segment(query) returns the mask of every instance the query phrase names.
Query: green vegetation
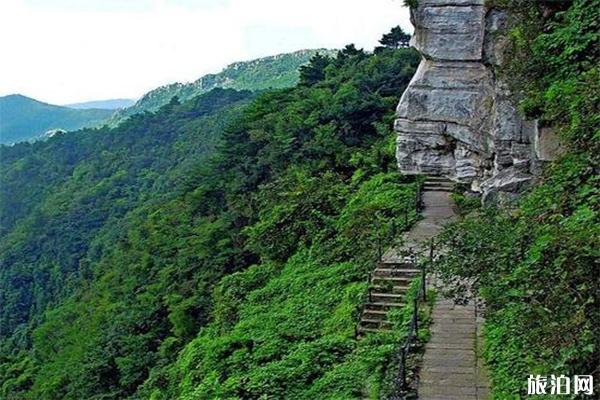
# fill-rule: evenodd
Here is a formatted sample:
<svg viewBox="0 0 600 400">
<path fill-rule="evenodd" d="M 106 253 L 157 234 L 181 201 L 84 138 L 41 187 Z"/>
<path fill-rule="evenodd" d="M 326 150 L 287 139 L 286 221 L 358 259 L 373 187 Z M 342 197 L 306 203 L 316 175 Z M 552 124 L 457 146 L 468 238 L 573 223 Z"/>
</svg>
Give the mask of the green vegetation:
<svg viewBox="0 0 600 400">
<path fill-rule="evenodd" d="M 396 173 L 394 158 L 393 109 L 415 70 L 420 57 L 410 49 L 382 49 L 372 56 L 349 45 L 334 58 L 316 56 L 311 66 L 302 70 L 298 87 L 267 92 L 249 102 L 251 94 L 219 89 L 180 104 L 174 100 L 154 114 L 137 115 L 116 128 L 60 135 L 42 143 L 2 147 L 0 269 L 1 334 L 0 357 L 0 397 L 9 399 L 240 398 L 350 398 L 364 395 L 373 398 L 385 391 L 385 372 L 402 333 L 374 335 L 358 342 L 353 334 L 366 285 L 364 273 L 372 266 L 376 240 L 393 223 L 406 229 L 403 210 L 413 205 L 416 184 Z M 417 219 L 411 212 L 408 224 Z"/>
<path fill-rule="evenodd" d="M 481 207 L 481 197 L 472 195 L 465 194 L 466 188 L 460 187 L 458 191 L 455 190 L 450 196 L 454 204 L 456 209 L 456 213 L 461 216 L 465 216 Z"/>
<path fill-rule="evenodd" d="M 208 74 L 191 83 L 176 83 L 160 87 L 147 93 L 131 107 L 117 112 L 111 119 L 111 124 L 115 125 L 120 122 L 126 117 L 146 111 L 155 111 L 170 101 L 174 97 L 178 97 L 181 101 L 185 101 L 216 88 L 229 88 L 239 90 L 247 90 L 256 91 L 291 87 L 298 83 L 300 66 L 307 64 L 311 58 L 318 53 L 325 55 L 335 55 L 336 51 L 324 49 L 309 49 L 266 57 L 254 60 L 233 63 L 217 74 Z"/>
<path fill-rule="evenodd" d="M 486 355 L 491 368 L 495 397 L 503 399 L 526 395 L 526 378 L 530 374 L 594 375 L 598 381 L 600 311 L 598 267 L 600 235 L 600 183 L 599 172 L 600 116 L 599 109 L 600 79 L 598 67 L 599 37 L 598 1 L 577 0 L 565 10 L 553 13 L 544 19 L 534 3 L 510 0 L 502 2 L 520 17 L 511 33 L 512 60 L 505 71 L 517 93 L 522 93 L 522 107 L 531 116 L 559 129 L 566 149 L 564 154 L 546 170 L 542 182 L 523 198 L 517 210 L 487 210 L 471 215 L 448 229 L 444 236 L 450 252 L 440 271 L 448 276 L 456 275 L 474 279 L 487 304 L 486 339 Z"/>
<path fill-rule="evenodd" d="M 3 172 L 0 178 L 1 230 L 0 253 L 1 301 L 3 306 L 0 312 L 0 335 L 11 335 L 24 322 L 39 317 L 47 305 L 63 297 L 96 272 L 90 261 L 100 258 L 102 253 L 115 246 L 126 232 L 128 212 L 135 209 L 139 214 L 150 210 L 138 207 L 160 203 L 177 195 L 191 181 L 191 176 L 214 147 L 225 125 L 240 112 L 240 106 L 250 99 L 252 93 L 229 90 L 217 90 L 182 105 L 173 102 L 156 114 L 133 118 L 117 129 L 84 130 L 75 134 L 63 134 L 35 144 L 24 143 L 9 147 L 0 147 L 0 164 Z"/>
<path fill-rule="evenodd" d="M 404 209 L 413 209 L 416 182 L 395 172 L 393 110 L 414 72 L 420 57 L 391 36 L 371 55 L 349 45 L 335 56 L 316 55 L 299 70 L 297 86 L 255 94 L 228 89 L 182 95 L 183 103 L 168 95 L 151 108 L 169 101 L 156 112 L 136 115 L 117 127 L 58 135 L 44 142 L 0 148 L 0 397 L 8 399 L 151 399 L 254 398 L 327 399 L 380 398 L 389 393 L 395 350 L 405 335 L 409 309 L 392 316 L 398 329 L 355 339 L 357 317 L 366 288 L 365 273 L 372 265 L 377 240 L 394 224 L 404 229 L 418 218 L 413 212 L 405 222 Z M 449 251 L 438 269 L 443 276 L 469 278 L 487 303 L 486 352 L 497 398 L 522 397 L 528 374 L 597 374 L 600 317 L 598 268 L 600 228 L 598 76 L 598 0 L 577 0 L 566 10 L 543 16 L 532 2 L 501 0 L 519 16 L 511 33 L 512 60 L 506 71 L 526 113 L 560 130 L 567 151 L 547 169 L 541 184 L 523 198 L 517 210 L 473 209 L 472 201 L 455 196 L 465 217 L 447 229 L 442 237 Z M 409 295 L 414 297 L 419 281 L 415 281 Z"/>
<path fill-rule="evenodd" d="M 89 109 L 81 110 L 47 104 L 21 95 L 0 96 L 0 144 L 10 144 L 39 138 L 48 131 L 54 129 L 74 130 L 98 125 L 112 115 L 113 110 Z"/>
</svg>

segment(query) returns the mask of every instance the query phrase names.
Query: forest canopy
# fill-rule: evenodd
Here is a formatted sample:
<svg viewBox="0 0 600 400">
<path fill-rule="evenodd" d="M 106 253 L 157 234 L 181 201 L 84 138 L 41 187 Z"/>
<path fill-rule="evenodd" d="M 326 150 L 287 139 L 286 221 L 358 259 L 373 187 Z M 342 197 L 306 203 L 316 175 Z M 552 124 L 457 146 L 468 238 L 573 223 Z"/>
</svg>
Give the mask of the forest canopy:
<svg viewBox="0 0 600 400">
<path fill-rule="evenodd" d="M 150 398 L 277 395 L 287 388 L 298 398 L 314 396 L 315 390 L 335 396 L 354 396 L 364 379 L 373 380 L 376 393 L 396 339 L 388 337 L 358 346 L 354 336 L 357 309 L 364 286 L 364 273 L 373 255 L 373 239 L 414 202 L 415 185 L 395 172 L 394 141 L 391 126 L 394 107 L 413 74 L 420 57 L 413 50 L 388 48 L 371 55 L 350 45 L 333 57 L 318 54 L 300 72 L 300 83 L 293 88 L 254 93 L 217 89 L 181 104 L 176 98 L 157 112 L 137 115 L 114 129 L 85 130 L 56 136 L 40 143 L 2 147 L 0 269 L 1 316 L 0 397 L 17 399 Z M 252 360 L 243 358 L 240 350 L 252 347 Z M 408 221 L 398 220 L 398 227 L 417 218 L 412 210 Z M 375 350 L 365 359 L 363 345 Z M 307 361 L 300 371 L 294 365 Z"/>
</svg>

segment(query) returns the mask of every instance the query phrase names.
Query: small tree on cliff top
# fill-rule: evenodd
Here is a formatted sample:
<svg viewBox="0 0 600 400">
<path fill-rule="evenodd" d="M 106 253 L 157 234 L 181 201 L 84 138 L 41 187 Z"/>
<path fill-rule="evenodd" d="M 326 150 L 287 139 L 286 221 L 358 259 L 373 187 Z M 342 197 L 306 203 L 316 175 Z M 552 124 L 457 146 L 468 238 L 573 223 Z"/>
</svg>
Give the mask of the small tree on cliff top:
<svg viewBox="0 0 600 400">
<path fill-rule="evenodd" d="M 395 49 L 400 48 L 405 48 L 409 47 L 409 43 L 411 36 L 403 31 L 403 30 L 400 26 L 396 26 L 388 33 L 383 35 L 379 41 L 382 46 Z"/>
</svg>

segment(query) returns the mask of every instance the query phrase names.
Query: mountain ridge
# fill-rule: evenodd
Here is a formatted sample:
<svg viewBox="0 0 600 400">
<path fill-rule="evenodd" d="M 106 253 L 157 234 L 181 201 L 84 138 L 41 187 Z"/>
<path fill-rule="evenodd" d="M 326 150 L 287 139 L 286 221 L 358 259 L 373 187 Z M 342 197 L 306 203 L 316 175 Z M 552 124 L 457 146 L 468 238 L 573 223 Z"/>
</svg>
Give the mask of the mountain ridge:
<svg viewBox="0 0 600 400">
<path fill-rule="evenodd" d="M 132 100 L 124 99 L 111 99 L 61 105 L 53 105 L 20 94 L 16 94 L 0 97 L 0 144 L 13 144 L 18 142 L 36 140 L 46 137 L 50 131 L 99 127 L 105 124 L 114 127 L 133 115 L 145 112 L 154 112 L 171 101 L 174 96 L 183 102 L 217 88 L 257 91 L 290 87 L 296 84 L 299 78 L 299 68 L 307 63 L 316 54 L 335 55 L 337 50 L 320 48 L 318 49 L 305 49 L 263 57 L 245 61 L 236 61 L 226 66 L 219 72 L 204 75 L 194 81 L 185 83 L 177 82 L 161 86 L 149 91 L 133 104 L 127 107 L 120 107 Z"/>
<path fill-rule="evenodd" d="M 137 100 L 126 98 L 117 98 L 113 99 L 95 100 L 73 103 L 63 105 L 63 107 L 66 107 L 74 109 L 104 109 L 115 110 L 132 106 Z"/>
<path fill-rule="evenodd" d="M 129 116 L 146 111 L 153 112 L 169 102 L 174 97 L 178 97 L 181 102 L 209 91 L 215 88 L 223 88 L 254 91 L 281 88 L 293 86 L 298 80 L 299 76 L 298 69 L 305 64 L 316 54 L 334 55 L 338 50 L 321 48 L 318 49 L 303 49 L 287 53 L 283 53 L 244 61 L 237 61 L 230 64 L 217 73 L 205 74 L 194 81 L 185 83 L 177 82 L 160 86 L 146 93 L 132 106 L 116 112 L 111 119 L 110 125 L 116 125 Z"/>
</svg>

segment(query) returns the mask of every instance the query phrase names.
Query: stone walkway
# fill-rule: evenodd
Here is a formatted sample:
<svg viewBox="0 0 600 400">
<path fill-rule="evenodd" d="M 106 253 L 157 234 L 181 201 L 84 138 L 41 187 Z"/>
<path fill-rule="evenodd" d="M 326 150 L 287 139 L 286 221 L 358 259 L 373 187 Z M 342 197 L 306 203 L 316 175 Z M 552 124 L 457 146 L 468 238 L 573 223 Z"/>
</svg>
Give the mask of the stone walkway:
<svg viewBox="0 0 600 400">
<path fill-rule="evenodd" d="M 410 286 L 410 282 L 412 278 L 421 274 L 420 270 L 415 268 L 414 261 L 404 259 L 410 249 L 422 257 L 427 256 L 430 239 L 437 235 L 445 223 L 454 217 L 449 195 L 454 183 L 444 178 L 438 177 L 429 177 L 423 188 L 422 198 L 423 206 L 422 217 L 403 237 L 402 246 L 391 249 L 385 254 L 372 272 L 369 295 L 362 311 L 357 331 L 358 336 L 372 332 L 388 331 L 393 327 L 387 316 L 389 310 L 404 308 L 405 303 L 405 296 Z"/>
<path fill-rule="evenodd" d="M 481 327 L 483 320 L 478 314 L 478 310 L 472 302 L 466 305 L 455 305 L 453 301 L 445 298 L 440 294 L 432 310 L 431 339 L 426 345 L 419 376 L 418 391 L 418 398 L 422 400 L 478 400 L 489 399 L 489 385 L 486 371 L 478 355 L 481 341 Z M 411 248 L 423 257 L 427 257 L 429 241 L 439 233 L 445 224 L 456 218 L 450 197 L 450 192 L 453 184 L 443 178 L 435 177 L 428 177 L 422 196 L 424 209 L 422 213 L 423 218 L 415 224 L 411 230 L 405 234 L 403 245 L 399 248 L 388 251 L 383 258 L 384 263 L 403 263 L 402 253 Z M 434 278 L 429 281 L 429 285 L 438 286 Z"/>
<path fill-rule="evenodd" d="M 489 385 L 486 370 L 478 354 L 481 341 L 481 327 L 483 320 L 478 314 L 478 309 L 472 302 L 466 305 L 455 305 L 453 300 L 446 299 L 440 296 L 436 302 L 433 309 L 430 341 L 426 344 L 420 376 L 418 390 L 419 400 L 471 400 L 490 399 Z"/>
<path fill-rule="evenodd" d="M 419 376 L 418 395 L 420 400 L 478 400 L 489 399 L 489 385 L 486 371 L 478 356 L 481 340 L 480 329 L 483 321 L 473 303 L 465 305 L 455 305 L 453 301 L 439 295 L 432 312 L 431 339 L 425 346 L 425 352 Z M 403 245 L 400 249 L 389 251 L 383 258 L 389 262 L 401 262 L 401 252 L 411 248 L 426 257 L 429 241 L 439 233 L 444 225 L 455 217 L 450 194 L 451 183 L 441 178 L 429 177 L 423 195 L 423 217 L 404 237 Z M 430 285 L 437 286 L 435 278 L 430 280 Z"/>
<path fill-rule="evenodd" d="M 419 379 L 418 392 L 419 400 L 480 400 L 489 398 L 489 385 L 485 369 L 478 354 L 481 341 L 481 327 L 483 320 L 478 314 L 478 308 L 472 303 L 465 305 L 455 305 L 453 301 L 439 295 L 432 312 L 431 339 L 426 345 Z M 455 218 L 448 192 L 444 191 L 444 185 L 440 183 L 440 189 L 430 185 L 423 195 L 425 209 L 423 214 L 425 218 L 417 224 L 407 237 L 408 244 L 416 247 L 438 234 L 443 225 Z M 437 285 L 434 279 L 430 284 Z"/>
<path fill-rule="evenodd" d="M 390 249 L 384 256 L 384 260 L 392 262 L 401 262 L 402 258 L 399 253 L 410 248 L 421 252 L 423 256 L 427 256 L 427 251 L 430 240 L 440 232 L 445 224 L 452 220 L 455 216 L 454 212 L 452 208 L 449 189 L 446 185 L 451 185 L 441 180 L 438 187 L 430 187 L 426 186 L 422 194 L 422 205 L 423 203 L 422 218 L 403 237 L 403 243 L 401 247 L 397 249 Z"/>
</svg>

